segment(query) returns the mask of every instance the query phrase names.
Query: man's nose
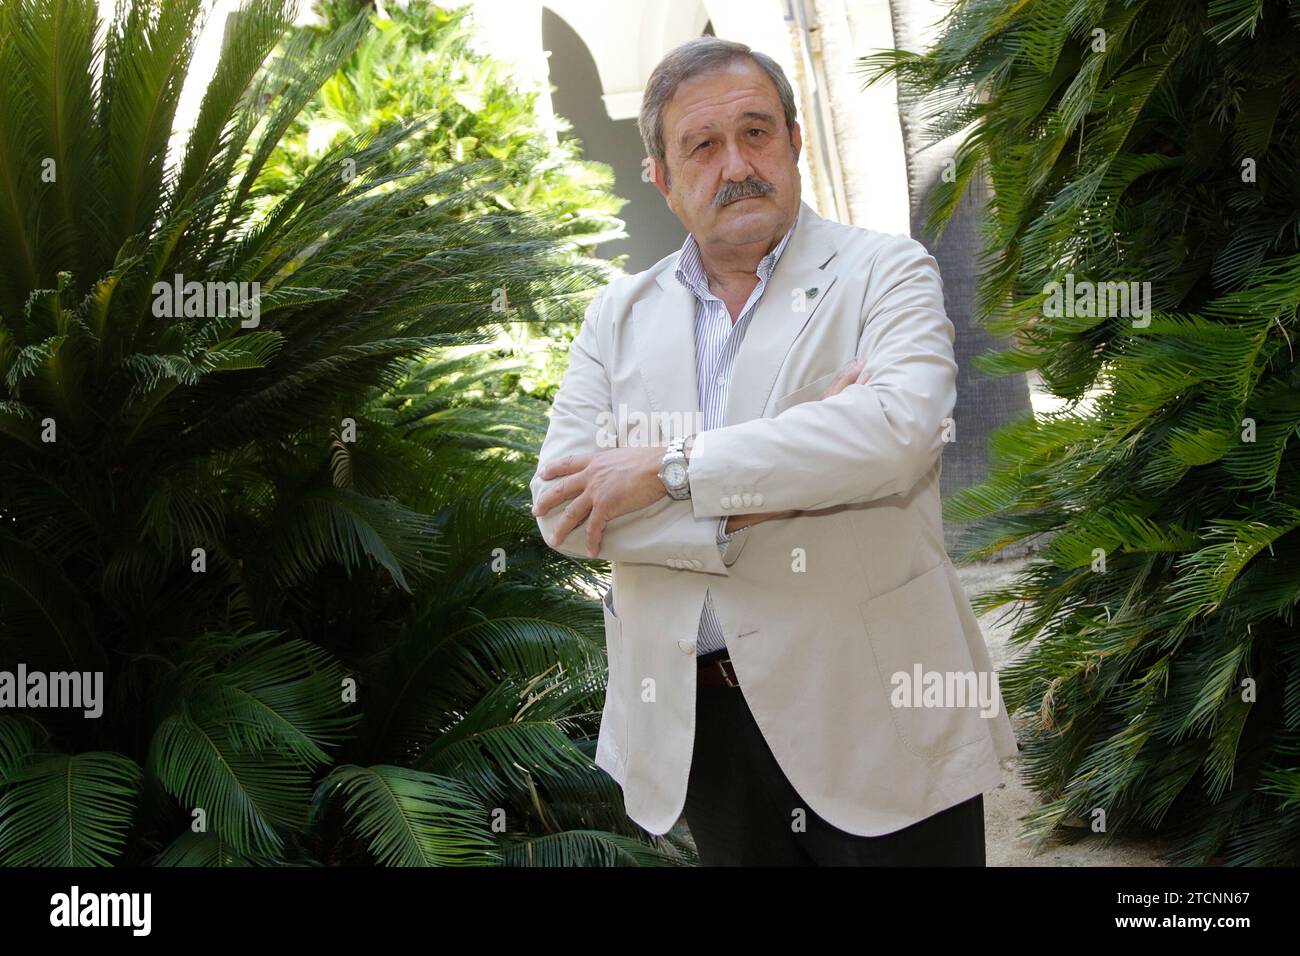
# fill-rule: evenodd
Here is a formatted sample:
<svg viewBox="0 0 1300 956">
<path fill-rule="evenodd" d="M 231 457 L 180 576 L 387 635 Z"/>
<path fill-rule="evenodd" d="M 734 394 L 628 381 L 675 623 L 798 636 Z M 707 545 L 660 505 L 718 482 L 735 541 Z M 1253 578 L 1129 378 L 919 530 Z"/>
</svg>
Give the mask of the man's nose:
<svg viewBox="0 0 1300 956">
<path fill-rule="evenodd" d="M 737 141 L 730 141 L 725 145 L 724 164 L 722 175 L 725 181 L 742 182 L 754 176 L 754 169 L 746 153 Z"/>
</svg>

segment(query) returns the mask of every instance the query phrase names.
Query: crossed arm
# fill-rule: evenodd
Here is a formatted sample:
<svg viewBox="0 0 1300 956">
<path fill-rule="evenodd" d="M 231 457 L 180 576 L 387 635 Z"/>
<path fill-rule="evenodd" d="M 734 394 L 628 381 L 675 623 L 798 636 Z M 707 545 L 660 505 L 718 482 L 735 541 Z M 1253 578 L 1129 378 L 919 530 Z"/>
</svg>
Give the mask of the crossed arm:
<svg viewBox="0 0 1300 956">
<path fill-rule="evenodd" d="M 601 357 L 599 316 L 603 293 L 592 302 L 570 352 L 569 365 L 553 404 L 550 424 L 539 455 L 539 467 L 531 482 L 534 512 L 544 539 L 552 548 L 575 557 L 657 564 L 726 575 L 728 569 L 718 540 L 719 520 L 695 516 L 689 500 L 671 500 L 656 476 L 664 450 L 661 446 L 602 448 L 599 439 L 602 423 L 612 420 L 610 373 Z M 740 552 L 738 546 L 730 548 L 730 561 Z"/>
<path fill-rule="evenodd" d="M 689 456 L 690 498 L 680 502 L 668 497 L 657 476 L 662 447 L 599 447 L 597 423 L 610 414 L 611 379 L 600 355 L 598 319 L 602 295 L 593 302 L 571 350 L 569 368 L 559 389 L 531 488 L 539 526 L 549 546 L 573 556 L 658 564 L 725 575 L 739 548 L 724 556 L 716 535 L 723 516 L 729 533 L 773 518 L 905 493 L 927 472 L 941 452 L 943 424 L 955 405 L 956 364 L 953 355 L 954 330 L 944 311 L 938 266 L 920 244 L 908 240 L 882 252 L 875 266 L 889 285 L 865 304 L 868 313 L 855 361 L 818 400 L 797 405 L 772 418 L 763 418 L 698 433 Z M 747 494 L 743 512 L 723 505 L 736 489 L 761 491 L 761 495 Z"/>
</svg>

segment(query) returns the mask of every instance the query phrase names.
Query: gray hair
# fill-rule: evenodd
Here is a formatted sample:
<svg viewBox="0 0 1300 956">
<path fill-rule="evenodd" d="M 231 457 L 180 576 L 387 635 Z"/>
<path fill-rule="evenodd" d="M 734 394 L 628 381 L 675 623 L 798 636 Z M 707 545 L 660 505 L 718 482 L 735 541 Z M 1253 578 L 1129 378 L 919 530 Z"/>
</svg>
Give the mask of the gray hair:
<svg viewBox="0 0 1300 956">
<path fill-rule="evenodd" d="M 693 76 L 722 68 L 736 59 L 748 57 L 759 66 L 774 84 L 783 109 L 787 130 L 792 131 L 796 116 L 794 92 L 780 65 L 768 55 L 753 50 L 745 44 L 703 35 L 683 43 L 668 53 L 655 68 L 646 85 L 638 120 L 638 125 L 647 154 L 666 167 L 662 117 L 663 108 L 672 98 L 681 83 Z"/>
</svg>

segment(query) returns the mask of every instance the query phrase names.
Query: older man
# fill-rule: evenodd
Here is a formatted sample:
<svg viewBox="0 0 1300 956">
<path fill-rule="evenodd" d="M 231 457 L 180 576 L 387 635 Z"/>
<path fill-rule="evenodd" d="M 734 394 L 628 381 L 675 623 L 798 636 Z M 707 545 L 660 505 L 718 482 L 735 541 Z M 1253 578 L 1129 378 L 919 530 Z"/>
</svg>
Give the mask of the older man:
<svg viewBox="0 0 1300 956">
<path fill-rule="evenodd" d="M 675 49 L 656 67 L 646 88 L 640 122 L 656 185 L 690 234 L 682 248 L 642 273 L 616 279 L 593 300 L 572 350 L 532 485 L 534 512 L 548 545 L 569 555 L 612 561 L 612 586 L 603 599 L 610 675 L 595 761 L 621 784 L 629 817 L 660 835 L 684 814 L 705 865 L 984 865 L 983 791 L 1000 783 L 1000 759 L 1016 749 L 979 626 L 944 549 L 938 489 L 942 447 L 952 432 L 956 369 L 937 265 L 919 242 L 828 222 L 800 201 L 800 134 L 791 87 L 775 61 L 742 45 L 705 36 Z"/>
</svg>

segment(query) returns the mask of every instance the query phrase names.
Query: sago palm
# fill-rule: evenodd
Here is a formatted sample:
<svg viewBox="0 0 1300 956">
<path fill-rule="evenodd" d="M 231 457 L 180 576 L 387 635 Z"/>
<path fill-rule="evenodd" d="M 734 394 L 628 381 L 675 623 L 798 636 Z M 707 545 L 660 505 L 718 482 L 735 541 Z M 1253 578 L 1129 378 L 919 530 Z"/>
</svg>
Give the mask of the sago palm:
<svg viewBox="0 0 1300 956">
<path fill-rule="evenodd" d="M 430 121 L 393 151 L 390 162 L 418 156 L 434 170 L 486 158 L 512 162 L 524 174 L 500 183 L 489 199 L 496 208 L 542 211 L 561 224 L 576 262 L 602 242 L 625 237 L 616 215 L 625 201 L 613 195 L 613 172 L 607 165 L 582 159 L 578 142 L 563 133 L 568 124 L 560 117 L 550 118 L 561 133 L 551 134 L 540 121 L 537 92 L 519 81 L 515 65 L 478 51 L 476 32 L 491 35 L 492 24 L 475 27 L 475 5 L 449 9 L 429 0 L 384 5 L 382 13 L 364 0 L 323 0 L 315 5 L 316 22 L 299 28 L 314 46 L 322 45 L 361 11 L 368 11 L 373 27 L 290 125 L 268 159 L 264 176 L 269 202 L 275 194 L 295 188 L 329 149 L 344 140 L 378 129 L 395 119 L 424 116 Z M 553 396 L 563 372 L 564 348 L 577 326 L 561 314 L 555 321 L 510 323 L 504 328 L 514 352 L 524 360 L 519 375 L 523 388 L 540 397 Z"/>
<path fill-rule="evenodd" d="M 1046 800 L 1028 823 L 1044 839 L 1074 817 L 1111 836 L 1156 827 L 1173 838 L 1175 861 L 1271 864 L 1300 861 L 1300 643 L 1294 620 L 1300 596 L 1300 321 L 1300 4 L 1263 0 L 1032 0 L 1022 3 L 959 0 L 932 51 L 892 51 L 870 59 L 876 73 L 893 71 L 911 95 L 928 98 L 935 137 L 970 127 L 951 177 L 935 189 L 932 222 L 941 226 L 977 177 L 991 180 L 981 301 L 991 327 L 1016 333 L 1021 346 L 983 363 L 990 372 L 1037 369 L 1063 410 L 1006 427 L 994 439 L 995 474 L 948 503 L 951 518 L 980 520 L 964 551 L 975 558 L 1037 536 L 1044 545 L 1015 583 L 979 599 L 981 609 L 1016 606 L 1014 641 L 1029 646 L 1001 677 L 1008 703 L 1029 716 L 1024 755 L 1028 779 Z"/>
<path fill-rule="evenodd" d="M 251 0 L 235 15 L 185 148 L 168 158 L 179 96 L 204 10 L 199 0 L 124 3 L 101 38 L 90 0 L 4 0 L 0 23 L 0 670 L 103 673 L 103 715 L 51 708 L 0 711 L 0 863 L 112 864 L 619 862 L 679 859 L 671 843 L 641 839 L 590 758 L 605 669 L 597 622 L 574 565 L 542 547 L 527 511 L 527 482 L 543 410 L 496 392 L 500 363 L 483 349 L 502 322 L 574 315 L 604 269 L 574 260 L 561 223 L 494 204 L 493 193 L 525 171 L 489 161 L 438 170 L 393 158 L 428 119 L 411 117 L 338 143 L 287 193 L 267 187 L 264 165 L 289 125 L 370 28 L 362 15 L 316 46 L 289 32 L 294 12 L 279 1 Z M 230 290 L 240 308 L 186 290 Z"/>
</svg>

